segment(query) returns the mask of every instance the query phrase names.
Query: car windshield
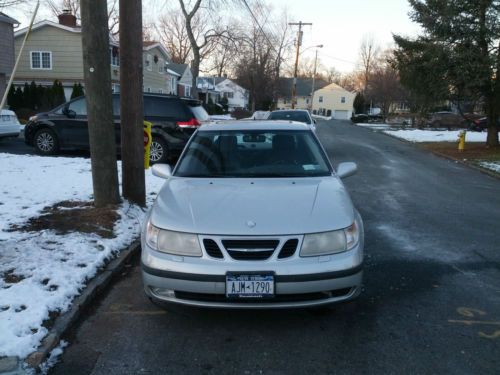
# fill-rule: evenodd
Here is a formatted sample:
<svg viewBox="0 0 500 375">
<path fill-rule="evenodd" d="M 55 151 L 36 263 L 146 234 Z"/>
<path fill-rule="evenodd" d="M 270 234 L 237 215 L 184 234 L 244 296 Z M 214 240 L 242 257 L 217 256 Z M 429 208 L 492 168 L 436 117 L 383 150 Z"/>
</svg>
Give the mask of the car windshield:
<svg viewBox="0 0 500 375">
<path fill-rule="evenodd" d="M 269 115 L 268 119 L 273 120 L 287 120 L 300 122 L 310 124 L 311 122 L 309 117 L 307 113 L 303 111 L 278 111 L 276 112 L 271 112 L 270 117 Z"/>
<path fill-rule="evenodd" d="M 304 130 L 248 130 L 244 131 L 200 131 L 193 136 L 188 145 L 174 172 L 174 176 L 185 177 L 303 177 L 331 175 L 331 168 L 324 153 L 317 140 L 310 131 Z"/>
</svg>

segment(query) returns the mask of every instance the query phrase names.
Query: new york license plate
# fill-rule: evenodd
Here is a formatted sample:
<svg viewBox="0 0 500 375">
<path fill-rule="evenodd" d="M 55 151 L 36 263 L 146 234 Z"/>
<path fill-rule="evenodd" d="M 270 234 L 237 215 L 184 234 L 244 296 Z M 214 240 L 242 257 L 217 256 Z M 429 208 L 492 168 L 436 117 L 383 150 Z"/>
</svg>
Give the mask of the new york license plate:
<svg viewBox="0 0 500 375">
<path fill-rule="evenodd" d="M 229 298 L 270 298 L 274 297 L 274 275 L 270 274 L 226 274 L 226 296 Z"/>
</svg>

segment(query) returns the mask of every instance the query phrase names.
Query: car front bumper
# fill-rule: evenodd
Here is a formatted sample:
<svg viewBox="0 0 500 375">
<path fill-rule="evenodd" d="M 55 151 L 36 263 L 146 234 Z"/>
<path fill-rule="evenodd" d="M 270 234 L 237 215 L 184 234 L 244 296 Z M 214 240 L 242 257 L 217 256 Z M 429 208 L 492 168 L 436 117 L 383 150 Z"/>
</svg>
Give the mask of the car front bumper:
<svg viewBox="0 0 500 375">
<path fill-rule="evenodd" d="M 289 308 L 318 306 L 352 299 L 358 296 L 361 291 L 363 272 L 363 240 L 354 249 L 341 253 L 326 256 L 302 258 L 297 255 L 291 259 L 285 260 L 251 261 L 215 260 L 205 256 L 198 258 L 173 256 L 150 249 L 143 240 L 141 260 L 143 284 L 146 294 L 154 300 L 194 306 L 222 308 Z M 274 273 L 275 297 L 262 299 L 246 298 L 233 299 L 226 297 L 226 273 Z"/>
</svg>

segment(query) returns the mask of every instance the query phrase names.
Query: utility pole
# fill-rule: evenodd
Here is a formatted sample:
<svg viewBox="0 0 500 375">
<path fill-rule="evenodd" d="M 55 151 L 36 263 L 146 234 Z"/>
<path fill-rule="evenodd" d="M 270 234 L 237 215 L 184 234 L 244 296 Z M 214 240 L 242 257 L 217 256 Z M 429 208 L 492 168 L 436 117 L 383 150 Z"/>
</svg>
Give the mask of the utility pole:
<svg viewBox="0 0 500 375">
<path fill-rule="evenodd" d="M 82 40 L 84 75 L 89 134 L 94 200 L 94 206 L 100 207 L 110 204 L 117 204 L 120 200 L 119 195 L 115 135 L 113 120 L 111 86 L 108 17 L 106 0 L 81 0 L 80 4 L 82 24 Z"/>
<path fill-rule="evenodd" d="M 293 85 L 292 92 L 292 109 L 295 109 L 296 95 L 297 76 L 298 64 L 300 47 L 302 43 L 302 38 L 303 34 L 302 30 L 302 26 L 307 25 L 312 25 L 312 23 L 304 23 L 301 21 L 297 22 L 299 23 L 290 23 L 287 25 L 293 26 L 298 25 L 299 27 L 297 35 L 296 48 L 296 57 L 294 73 Z"/>
<path fill-rule="evenodd" d="M 310 112 L 312 113 L 313 105 L 314 94 L 315 88 L 315 79 L 317 66 L 318 48 L 323 48 L 323 45 L 317 45 L 316 48 L 315 54 L 314 67 L 312 80 L 311 97 L 311 108 Z"/>
<path fill-rule="evenodd" d="M 143 70 L 142 53 L 143 49 L 142 30 L 142 0 L 120 0 L 119 5 L 120 27 L 119 31 L 120 47 L 120 108 L 121 130 L 122 178 L 122 192 L 124 198 L 134 203 L 145 206 L 145 184 L 143 130 L 144 113 L 143 108 Z"/>
</svg>

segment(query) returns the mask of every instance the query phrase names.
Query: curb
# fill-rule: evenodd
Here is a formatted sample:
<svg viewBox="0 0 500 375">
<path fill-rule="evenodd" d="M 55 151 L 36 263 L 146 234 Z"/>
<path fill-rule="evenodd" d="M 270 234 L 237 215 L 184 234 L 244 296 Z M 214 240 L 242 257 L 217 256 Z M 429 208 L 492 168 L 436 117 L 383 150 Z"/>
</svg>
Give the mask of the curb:
<svg viewBox="0 0 500 375">
<path fill-rule="evenodd" d="M 25 363 L 28 369 L 36 369 L 43 362 L 47 359 L 50 353 L 58 344 L 62 336 L 70 329 L 80 316 L 83 309 L 87 307 L 94 301 L 97 296 L 101 294 L 110 283 L 113 277 L 123 269 L 126 262 L 139 252 L 140 248 L 140 242 L 138 238 L 125 250 L 120 252 L 119 256 L 108 263 L 104 270 L 91 280 L 81 294 L 73 300 L 70 310 L 57 318 L 53 326 L 37 350 L 26 357 Z M 16 357 L 5 357 L 0 360 L 0 374 L 25 374 L 22 362 Z"/>
</svg>

